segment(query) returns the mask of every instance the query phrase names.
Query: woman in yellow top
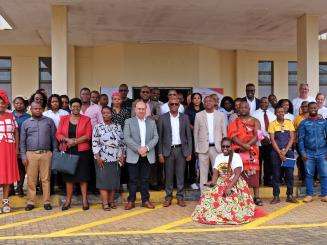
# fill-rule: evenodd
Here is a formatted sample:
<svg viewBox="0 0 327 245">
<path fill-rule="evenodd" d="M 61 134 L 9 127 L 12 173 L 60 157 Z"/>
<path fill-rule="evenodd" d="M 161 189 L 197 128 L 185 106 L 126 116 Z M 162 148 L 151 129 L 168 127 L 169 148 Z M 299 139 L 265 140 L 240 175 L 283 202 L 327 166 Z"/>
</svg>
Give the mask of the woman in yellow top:
<svg viewBox="0 0 327 245">
<path fill-rule="evenodd" d="M 308 118 L 308 101 L 303 101 L 301 104 L 300 110 L 300 114 L 294 119 L 294 125 L 296 131 L 302 121 L 307 118 Z"/>
<path fill-rule="evenodd" d="M 274 197 L 270 204 L 275 204 L 280 202 L 279 193 L 280 195 L 280 179 L 281 169 L 284 168 L 285 170 L 285 179 L 287 187 L 287 202 L 296 203 L 297 201 L 293 196 L 293 186 L 294 178 L 293 174 L 294 170 L 294 166 L 282 166 L 283 162 L 285 162 L 287 158 L 294 159 L 294 152 L 292 148 L 294 140 L 294 134 L 295 130 L 292 121 L 284 118 L 285 113 L 282 106 L 276 106 L 275 112 L 277 119 L 269 124 L 268 132 L 269 132 L 273 148 L 271 155 L 273 171 L 273 195 Z"/>
</svg>

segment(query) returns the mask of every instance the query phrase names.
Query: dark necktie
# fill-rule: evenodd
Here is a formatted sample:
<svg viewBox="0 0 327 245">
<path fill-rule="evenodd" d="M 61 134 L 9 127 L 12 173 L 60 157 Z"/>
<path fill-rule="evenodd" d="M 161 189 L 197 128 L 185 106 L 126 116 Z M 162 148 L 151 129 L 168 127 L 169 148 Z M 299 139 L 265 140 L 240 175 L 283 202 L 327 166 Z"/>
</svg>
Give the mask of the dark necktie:
<svg viewBox="0 0 327 245">
<path fill-rule="evenodd" d="M 269 121 L 268 117 L 267 112 L 268 111 L 264 110 L 264 118 L 265 130 L 268 131 Z"/>
</svg>

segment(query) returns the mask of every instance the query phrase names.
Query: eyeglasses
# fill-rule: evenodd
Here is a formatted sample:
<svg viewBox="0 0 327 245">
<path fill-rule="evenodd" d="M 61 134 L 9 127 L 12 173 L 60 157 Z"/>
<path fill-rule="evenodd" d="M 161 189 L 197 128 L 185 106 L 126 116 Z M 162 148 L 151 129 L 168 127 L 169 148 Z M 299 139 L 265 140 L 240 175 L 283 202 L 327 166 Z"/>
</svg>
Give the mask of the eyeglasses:
<svg viewBox="0 0 327 245">
<path fill-rule="evenodd" d="M 169 103 L 169 106 L 179 106 L 179 103 Z"/>
<path fill-rule="evenodd" d="M 232 146 L 228 145 L 222 145 L 221 148 L 230 148 Z"/>
<path fill-rule="evenodd" d="M 144 93 L 149 94 L 151 92 L 149 91 L 141 91 L 141 93 Z"/>
</svg>

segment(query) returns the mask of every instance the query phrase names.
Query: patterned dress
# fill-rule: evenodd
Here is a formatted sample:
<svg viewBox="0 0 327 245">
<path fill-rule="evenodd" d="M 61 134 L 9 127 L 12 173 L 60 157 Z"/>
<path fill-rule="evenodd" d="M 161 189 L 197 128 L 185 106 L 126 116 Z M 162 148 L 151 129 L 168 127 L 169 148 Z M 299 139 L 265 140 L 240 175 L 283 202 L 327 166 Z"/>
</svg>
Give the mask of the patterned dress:
<svg viewBox="0 0 327 245">
<path fill-rule="evenodd" d="M 231 194 L 226 197 L 223 197 L 224 190 L 226 189 L 227 185 L 230 180 L 233 173 L 228 166 L 228 163 L 221 163 L 217 168 L 219 175 L 217 183 L 214 187 L 203 189 L 199 203 L 196 207 L 192 215 L 193 220 L 200 223 L 213 225 L 218 224 L 243 224 L 252 221 L 255 211 L 255 206 L 249 189 L 246 182 L 240 176 L 237 182 L 232 188 Z"/>
</svg>

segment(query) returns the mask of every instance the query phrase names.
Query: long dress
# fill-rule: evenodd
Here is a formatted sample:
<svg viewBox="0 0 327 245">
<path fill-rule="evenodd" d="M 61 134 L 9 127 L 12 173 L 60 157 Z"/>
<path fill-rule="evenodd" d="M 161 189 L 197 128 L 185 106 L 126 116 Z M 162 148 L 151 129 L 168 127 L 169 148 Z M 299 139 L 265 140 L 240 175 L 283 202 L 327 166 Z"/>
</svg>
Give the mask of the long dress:
<svg viewBox="0 0 327 245">
<path fill-rule="evenodd" d="M 19 173 L 17 161 L 16 146 L 14 135 L 15 130 L 19 127 L 12 113 L 4 112 L 0 117 L 0 184 L 11 184 L 19 180 Z"/>
<path fill-rule="evenodd" d="M 259 172 L 260 168 L 259 161 L 259 147 L 256 145 L 251 145 L 251 149 L 247 151 L 238 145 L 233 143 L 232 147 L 234 151 L 240 154 L 243 162 L 244 168 L 243 177 L 247 183 L 251 187 L 259 187 Z M 230 138 L 237 137 L 242 143 L 246 143 L 250 141 L 250 140 L 259 133 L 255 129 L 255 119 L 251 117 L 247 119 L 240 118 L 236 118 L 228 127 L 228 137 Z"/>
<path fill-rule="evenodd" d="M 218 170 L 219 174 L 216 185 L 213 187 L 204 188 L 201 195 L 199 203 L 196 207 L 192 215 L 193 220 L 200 223 L 213 225 L 218 224 L 242 224 L 247 223 L 253 220 L 255 212 L 255 205 L 246 181 L 240 176 L 236 184 L 232 187 L 231 194 L 226 197 L 223 196 L 224 191 L 230 180 L 233 173 L 227 162 L 225 157 L 225 161 L 220 163 L 215 163 L 215 168 Z M 241 161 L 240 157 L 238 156 L 238 161 Z M 234 153 L 234 157 L 238 153 Z M 217 155 L 216 162 L 218 157 Z"/>
</svg>

